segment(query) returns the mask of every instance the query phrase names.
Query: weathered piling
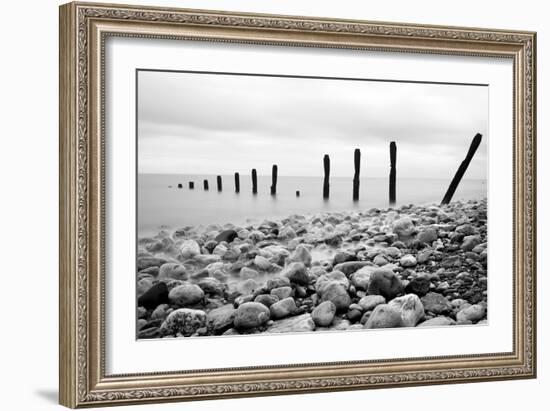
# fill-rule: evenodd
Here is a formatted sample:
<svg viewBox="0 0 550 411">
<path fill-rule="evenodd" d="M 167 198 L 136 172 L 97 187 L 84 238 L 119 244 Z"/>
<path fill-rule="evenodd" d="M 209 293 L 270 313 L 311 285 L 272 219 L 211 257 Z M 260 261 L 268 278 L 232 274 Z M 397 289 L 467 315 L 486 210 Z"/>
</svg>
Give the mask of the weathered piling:
<svg viewBox="0 0 550 411">
<path fill-rule="evenodd" d="M 178 187 L 177 185 L 178 189 L 184 188 L 182 187 L 184 186 L 180 183 L 178 183 Z"/>
<path fill-rule="evenodd" d="M 274 164 L 272 167 L 272 184 L 270 188 L 271 195 L 276 195 L 277 177 L 278 172 L 278 168 L 277 165 Z"/>
<path fill-rule="evenodd" d="M 252 192 L 253 194 L 257 194 L 257 173 L 256 169 L 252 169 Z"/>
<path fill-rule="evenodd" d="M 203 182 L 204 191 L 205 190 L 209 190 L 209 184 L 207 179 L 206 178 Z"/>
<path fill-rule="evenodd" d="M 323 159 L 324 171 L 323 193 L 323 197 L 324 199 L 328 199 L 329 198 L 330 186 L 329 182 L 330 178 L 330 159 L 328 154 L 325 154 Z"/>
<path fill-rule="evenodd" d="M 222 178 L 219 174 L 217 177 L 217 189 L 218 191 L 222 191 Z"/>
<path fill-rule="evenodd" d="M 473 139 L 470 146 L 467 154 L 465 158 L 460 165 L 453 179 L 450 184 L 446 193 L 441 203 L 443 205 L 447 204 L 451 201 L 454 194 L 474 155 L 482 140 L 482 135 L 478 132 Z"/>
<path fill-rule="evenodd" d="M 300 197 L 300 192 L 298 189 L 296 192 L 296 197 Z"/>
<path fill-rule="evenodd" d="M 396 147 L 396 143 L 392 141 L 390 144 L 390 165 L 389 188 L 389 201 L 390 205 L 395 205 L 396 201 Z"/>
<path fill-rule="evenodd" d="M 235 172 L 234 176 L 235 182 L 235 192 L 238 193 L 240 192 L 240 177 L 238 172 Z"/>
<path fill-rule="evenodd" d="M 358 202 L 359 198 L 360 176 L 360 170 L 361 154 L 360 149 L 355 148 L 354 153 L 354 167 L 353 190 L 353 200 Z"/>
<path fill-rule="evenodd" d="M 194 183 L 195 182 L 191 181 L 189 183 L 189 189 L 194 189 Z"/>
</svg>

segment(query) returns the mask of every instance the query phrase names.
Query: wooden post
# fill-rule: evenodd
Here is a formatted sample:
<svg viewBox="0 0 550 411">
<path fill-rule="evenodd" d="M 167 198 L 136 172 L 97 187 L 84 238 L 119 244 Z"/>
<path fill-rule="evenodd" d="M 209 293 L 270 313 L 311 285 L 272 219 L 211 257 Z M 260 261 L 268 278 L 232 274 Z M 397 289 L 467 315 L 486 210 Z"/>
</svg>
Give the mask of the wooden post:
<svg viewBox="0 0 550 411">
<path fill-rule="evenodd" d="M 178 187 L 177 185 L 178 189 L 184 188 L 182 187 L 184 186 L 180 183 L 178 183 Z"/>
<path fill-rule="evenodd" d="M 235 182 L 235 192 L 238 193 L 240 192 L 240 177 L 238 172 L 235 172 L 234 176 Z"/>
<path fill-rule="evenodd" d="M 217 177 L 217 189 L 218 191 L 222 191 L 222 178 L 219 174 Z"/>
<path fill-rule="evenodd" d="M 296 192 L 296 197 L 300 197 L 300 192 L 298 189 Z"/>
<path fill-rule="evenodd" d="M 361 154 L 360 149 L 355 148 L 354 153 L 354 167 L 353 190 L 353 201 L 358 201 L 359 199 L 360 176 L 360 170 Z"/>
<path fill-rule="evenodd" d="M 477 133 L 472 141 L 465 159 L 461 163 L 453 179 L 450 184 L 448 189 L 441 203 L 441 205 L 447 204 L 451 201 L 454 194 L 474 155 L 481 142 L 482 138 L 481 134 Z"/>
<path fill-rule="evenodd" d="M 209 184 L 207 179 L 206 178 L 203 182 L 204 190 L 209 190 Z"/>
<path fill-rule="evenodd" d="M 396 143 L 392 141 L 390 144 L 390 165 L 389 188 L 389 202 L 391 206 L 395 205 L 396 201 Z"/>
<path fill-rule="evenodd" d="M 194 183 L 195 182 L 191 181 L 189 183 L 189 189 L 194 189 Z"/>
<path fill-rule="evenodd" d="M 272 168 L 272 184 L 270 189 L 271 193 L 271 195 L 276 195 L 276 191 L 277 179 L 278 169 L 277 165 L 273 165 Z"/>
<path fill-rule="evenodd" d="M 330 176 L 330 159 L 328 154 L 325 154 L 323 159 L 324 169 L 324 173 L 323 194 L 323 198 L 328 200 L 329 196 L 330 186 L 329 182 Z"/>
<path fill-rule="evenodd" d="M 256 169 L 252 169 L 252 192 L 253 194 L 257 194 L 257 174 Z"/>
</svg>

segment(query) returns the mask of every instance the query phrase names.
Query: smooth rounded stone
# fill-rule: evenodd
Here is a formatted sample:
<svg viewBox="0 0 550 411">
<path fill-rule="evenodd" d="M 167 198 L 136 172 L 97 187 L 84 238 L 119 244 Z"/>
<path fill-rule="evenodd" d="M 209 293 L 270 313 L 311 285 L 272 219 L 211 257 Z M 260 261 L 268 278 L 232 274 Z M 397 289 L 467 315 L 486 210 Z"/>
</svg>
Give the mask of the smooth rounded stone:
<svg viewBox="0 0 550 411">
<path fill-rule="evenodd" d="M 416 229 L 413 222 L 411 218 L 406 216 L 396 220 L 393 224 L 393 232 L 398 235 L 399 240 L 407 239 L 416 233 Z"/>
<path fill-rule="evenodd" d="M 338 247 L 342 242 L 342 234 L 338 233 L 333 233 L 326 236 L 325 236 L 324 240 L 325 244 L 326 244 L 333 247 Z"/>
<path fill-rule="evenodd" d="M 230 243 L 236 238 L 238 237 L 238 232 L 232 229 L 228 229 L 221 232 L 215 237 L 215 241 L 219 242 L 223 242 Z"/>
<path fill-rule="evenodd" d="M 206 294 L 224 296 L 225 285 L 215 278 L 211 277 L 206 278 L 202 279 L 198 282 L 198 285 Z"/>
<path fill-rule="evenodd" d="M 488 323 L 486 319 L 482 320 L 481 320 L 477 322 L 477 325 L 487 325 Z"/>
<path fill-rule="evenodd" d="M 266 237 L 264 233 L 258 230 L 251 231 L 248 237 L 248 240 L 252 241 L 253 243 L 257 243 L 265 240 L 265 236 Z"/>
<path fill-rule="evenodd" d="M 247 240 L 250 234 L 250 231 L 246 229 L 240 229 L 239 231 L 238 229 L 237 235 L 240 240 Z"/>
<path fill-rule="evenodd" d="M 474 227 L 472 225 L 468 224 L 464 224 L 457 227 L 456 227 L 455 231 L 460 234 L 467 235 L 472 235 L 476 233 L 476 231 Z"/>
<path fill-rule="evenodd" d="M 167 285 L 163 282 L 159 282 L 150 288 L 142 295 L 138 299 L 138 305 L 146 308 L 147 309 L 153 309 L 162 304 L 169 303 L 169 293 Z"/>
<path fill-rule="evenodd" d="M 225 265 L 224 263 L 220 261 L 221 262 L 216 262 L 208 264 L 205 268 L 209 275 L 213 275 L 216 271 L 223 270 Z"/>
<path fill-rule="evenodd" d="M 421 297 L 427 294 L 430 289 L 431 283 L 427 276 L 422 275 L 412 279 L 405 288 L 405 293 L 412 293 L 417 295 Z"/>
<path fill-rule="evenodd" d="M 197 310 L 186 308 L 182 308 L 172 311 L 163 323 L 160 329 L 162 334 L 167 335 L 174 335 L 181 334 L 185 336 L 190 336 L 196 332 L 200 328 L 204 327 L 206 323 L 206 313 L 201 310 Z"/>
<path fill-rule="evenodd" d="M 259 284 L 256 280 L 252 279 L 249 279 L 239 283 L 237 288 L 238 290 L 241 294 L 247 294 L 252 292 L 260 288 L 261 288 L 261 284 Z"/>
<path fill-rule="evenodd" d="M 334 283 L 340 284 L 344 289 L 349 290 L 350 282 L 344 273 L 335 270 L 329 273 L 324 274 L 317 279 L 315 285 L 316 290 L 319 295 L 322 295 L 325 287 L 329 284 Z"/>
<path fill-rule="evenodd" d="M 289 286 L 282 286 L 284 287 L 279 287 L 271 289 L 270 294 L 277 297 L 280 301 L 293 295 L 293 291 L 291 287 Z"/>
<path fill-rule="evenodd" d="M 333 302 L 336 307 L 337 311 L 346 311 L 349 307 L 351 303 L 351 298 L 348 293 L 346 289 L 340 284 L 336 282 L 332 282 L 324 286 L 321 298 L 321 302 L 328 301 Z"/>
<path fill-rule="evenodd" d="M 213 255 L 217 255 L 223 258 L 223 257 L 226 253 L 228 251 L 228 247 L 224 244 L 222 243 L 217 245 L 216 246 L 212 252 Z"/>
<path fill-rule="evenodd" d="M 368 329 L 385 328 L 391 328 L 402 327 L 402 323 L 401 314 L 399 310 L 387 304 L 381 304 L 376 307 L 373 312 L 369 315 L 368 319 L 364 325 L 364 328 Z"/>
<path fill-rule="evenodd" d="M 372 273 L 375 271 L 376 267 L 372 266 L 365 266 L 351 275 L 351 283 L 358 289 L 363 290 L 367 290 L 370 280 Z"/>
<path fill-rule="evenodd" d="M 421 298 L 422 303 L 426 312 L 430 312 L 434 314 L 439 315 L 448 313 L 452 310 L 452 306 L 448 299 L 438 293 L 430 292 Z"/>
<path fill-rule="evenodd" d="M 420 232 L 417 236 L 417 240 L 421 243 L 430 244 L 438 239 L 438 234 L 436 229 L 431 227 Z"/>
<path fill-rule="evenodd" d="M 168 315 L 167 310 L 169 309 L 169 305 L 167 304 L 161 304 L 155 308 L 151 315 L 151 319 L 163 319 Z"/>
<path fill-rule="evenodd" d="M 257 278 L 259 275 L 258 271 L 252 269 L 247 267 L 244 267 L 240 270 L 239 277 L 244 280 Z"/>
<path fill-rule="evenodd" d="M 168 297 L 171 303 L 178 306 L 182 306 L 182 307 L 196 304 L 203 300 L 204 296 L 204 292 L 198 285 L 192 284 L 183 284 L 172 289 L 170 292 Z"/>
<path fill-rule="evenodd" d="M 331 301 L 325 301 L 315 307 L 311 314 L 311 316 L 315 324 L 320 327 L 327 327 L 333 322 L 336 312 L 336 308 L 335 304 Z"/>
<path fill-rule="evenodd" d="M 268 294 L 261 294 L 257 296 L 256 296 L 254 300 L 256 302 L 263 304 L 267 307 L 269 307 L 278 301 L 279 301 L 278 297 Z"/>
<path fill-rule="evenodd" d="M 315 324 L 310 313 L 306 313 L 301 315 L 288 318 L 281 320 L 276 321 L 265 331 L 268 333 L 278 333 L 301 332 L 309 332 L 315 330 Z"/>
<path fill-rule="evenodd" d="M 288 297 L 279 301 L 275 303 L 270 306 L 271 318 L 274 319 L 280 319 L 288 316 L 292 314 L 297 308 L 294 300 L 292 297 Z"/>
<path fill-rule="evenodd" d="M 301 244 L 296 247 L 295 251 L 291 255 L 289 260 L 293 262 L 302 262 L 305 266 L 310 266 L 312 261 L 312 258 L 309 247 L 306 246 L 302 244 Z"/>
<path fill-rule="evenodd" d="M 234 306 L 237 307 L 245 303 L 253 301 L 255 297 L 254 296 L 253 294 L 249 294 L 245 295 L 241 295 L 234 299 Z"/>
<path fill-rule="evenodd" d="M 290 282 L 289 278 L 285 277 L 274 277 L 267 280 L 266 288 L 269 290 L 276 288 L 288 286 L 290 286 Z"/>
<path fill-rule="evenodd" d="M 417 265 L 417 261 L 415 257 L 413 255 L 409 254 L 402 256 L 399 262 L 402 267 L 413 267 Z"/>
<path fill-rule="evenodd" d="M 360 330 L 363 329 L 363 324 L 359 323 L 355 323 L 357 324 L 353 324 L 347 329 L 350 331 L 356 330 Z"/>
<path fill-rule="evenodd" d="M 153 285 L 153 278 L 151 277 L 146 277 L 137 281 L 136 288 L 136 292 L 138 297 L 146 293 Z"/>
<path fill-rule="evenodd" d="M 480 244 L 475 246 L 472 250 L 472 252 L 479 254 L 486 250 L 487 246 L 487 243 L 482 243 Z"/>
<path fill-rule="evenodd" d="M 168 261 L 166 259 L 162 258 L 147 256 L 143 256 L 145 257 L 138 257 L 137 262 L 137 271 L 141 271 L 147 269 L 151 267 L 159 267 Z"/>
<path fill-rule="evenodd" d="M 393 245 L 382 250 L 385 255 L 391 258 L 400 258 L 402 254 L 401 250 Z"/>
<path fill-rule="evenodd" d="M 351 322 L 354 323 L 359 321 L 363 315 L 362 310 L 354 309 L 349 309 L 346 315 L 347 319 Z"/>
<path fill-rule="evenodd" d="M 222 255 L 223 260 L 228 261 L 234 261 L 238 260 L 241 254 L 241 250 L 237 247 L 231 247 L 227 249 L 227 251 Z"/>
<path fill-rule="evenodd" d="M 206 327 L 214 333 L 216 334 L 220 334 L 231 328 L 232 328 L 235 316 L 237 310 L 230 303 L 221 307 L 214 309 L 207 313 L 206 320 Z"/>
<path fill-rule="evenodd" d="M 303 298 L 307 297 L 307 289 L 303 286 L 301 286 L 295 285 L 294 292 L 295 290 L 295 296 L 298 298 Z"/>
<path fill-rule="evenodd" d="M 160 279 L 167 278 L 171 278 L 181 280 L 187 280 L 189 276 L 186 269 L 183 265 L 176 263 L 164 263 L 159 269 L 158 278 Z"/>
<path fill-rule="evenodd" d="M 306 266 L 301 262 L 293 262 L 284 268 L 280 275 L 289 278 L 290 282 L 295 283 L 301 285 L 307 285 L 309 282 L 309 277 Z"/>
<path fill-rule="evenodd" d="M 461 247 L 462 251 L 469 251 L 473 250 L 473 248 L 479 244 L 480 244 L 481 240 L 479 236 L 477 235 L 470 235 L 472 236 L 468 236 L 464 237 Z"/>
<path fill-rule="evenodd" d="M 460 309 L 465 308 L 466 305 L 470 306 L 470 305 L 467 301 L 463 299 L 457 298 L 458 299 L 453 299 L 451 302 L 452 307 Z"/>
<path fill-rule="evenodd" d="M 379 254 L 375 256 L 373 260 L 373 263 L 378 266 L 383 266 L 389 263 L 388 259 L 383 255 L 381 254 Z"/>
<path fill-rule="evenodd" d="M 468 321 L 475 322 L 481 320 L 485 316 L 486 312 L 486 308 L 480 304 L 475 304 L 471 306 L 463 309 L 458 312 L 456 316 L 458 323 L 464 323 Z"/>
<path fill-rule="evenodd" d="M 364 312 L 365 311 L 370 311 L 372 310 L 377 306 L 381 304 L 385 304 L 386 302 L 385 298 L 383 296 L 379 295 L 368 295 L 362 298 L 361 298 L 358 304 L 360 305 Z"/>
<path fill-rule="evenodd" d="M 185 259 L 189 259 L 194 257 L 200 254 L 200 247 L 198 243 L 194 240 L 186 240 L 181 243 L 180 248 L 180 255 Z"/>
<path fill-rule="evenodd" d="M 255 328 L 264 324 L 270 319 L 270 309 L 263 304 L 256 302 L 247 302 L 240 305 L 237 309 L 235 314 L 234 323 L 235 328 L 245 330 Z"/>
<path fill-rule="evenodd" d="M 343 273 L 347 276 L 349 276 L 362 268 L 366 266 L 370 266 L 373 265 L 369 262 L 363 261 L 348 261 L 350 262 L 346 262 L 338 264 L 332 269 L 335 271 L 339 271 Z"/>
<path fill-rule="evenodd" d="M 445 326 L 456 325 L 456 321 L 451 318 L 443 316 L 439 316 L 428 320 L 424 321 L 419 324 L 418 323 L 418 327 L 430 327 Z"/>
<path fill-rule="evenodd" d="M 290 226 L 285 226 L 279 231 L 278 238 L 282 240 L 290 240 L 296 237 L 297 235 L 294 229 Z"/>
<path fill-rule="evenodd" d="M 254 263 L 257 268 L 264 271 L 270 270 L 272 266 L 270 261 L 266 258 L 260 255 L 256 255 L 254 259 Z"/>
<path fill-rule="evenodd" d="M 338 264 L 350 261 L 353 261 L 357 259 L 356 254 L 349 251 L 339 251 L 334 255 L 333 260 L 333 264 L 334 266 Z"/>
<path fill-rule="evenodd" d="M 439 293 L 443 293 L 444 292 L 450 288 L 450 284 L 446 281 L 442 281 L 444 282 L 440 282 L 435 288 L 435 291 Z"/>
<path fill-rule="evenodd" d="M 408 294 L 396 298 L 390 301 L 388 305 L 400 311 L 402 321 L 402 325 L 406 327 L 412 327 L 416 326 L 421 319 L 423 319 L 425 314 L 423 305 L 419 297 L 415 294 Z"/>
<path fill-rule="evenodd" d="M 369 295 L 382 295 L 386 300 L 390 300 L 394 298 L 399 294 L 403 292 L 403 286 L 401 281 L 392 270 L 383 268 L 381 268 L 376 270 L 372 273 L 367 291 Z"/>
</svg>

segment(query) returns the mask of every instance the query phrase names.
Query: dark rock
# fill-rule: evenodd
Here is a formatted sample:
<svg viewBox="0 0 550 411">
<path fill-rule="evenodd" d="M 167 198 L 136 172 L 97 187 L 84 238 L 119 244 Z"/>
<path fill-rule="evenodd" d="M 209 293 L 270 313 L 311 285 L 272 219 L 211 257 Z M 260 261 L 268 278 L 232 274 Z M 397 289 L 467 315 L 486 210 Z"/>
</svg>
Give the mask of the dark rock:
<svg viewBox="0 0 550 411">
<path fill-rule="evenodd" d="M 357 258 L 355 254 L 351 252 L 347 251 L 339 251 L 334 255 L 333 260 L 333 265 L 335 265 L 346 262 L 350 261 L 354 261 L 358 259 Z"/>
<path fill-rule="evenodd" d="M 391 300 L 403 292 L 403 286 L 400 279 L 395 274 L 392 270 L 381 268 L 374 271 L 371 276 L 367 293 L 370 295 L 382 295 L 387 301 Z"/>
<path fill-rule="evenodd" d="M 280 319 L 292 314 L 297 308 L 294 300 L 292 297 L 288 297 L 279 301 L 275 303 L 270 306 L 271 318 L 274 319 Z"/>
<path fill-rule="evenodd" d="M 254 301 L 262 304 L 266 306 L 267 307 L 269 307 L 275 303 L 280 300 L 276 297 L 277 296 L 266 294 L 261 294 L 257 296 L 256 296 L 254 300 Z"/>
<path fill-rule="evenodd" d="M 144 307 L 148 309 L 155 309 L 158 305 L 170 302 L 168 297 L 169 293 L 166 283 L 160 282 L 152 286 L 147 292 L 146 292 L 138 298 L 138 306 Z"/>
<path fill-rule="evenodd" d="M 323 287 L 323 291 L 321 299 L 322 302 L 327 301 L 331 301 L 336 307 L 337 311 L 346 311 L 351 303 L 351 298 L 345 288 L 340 284 L 336 282 L 332 282 Z"/>
<path fill-rule="evenodd" d="M 200 328 L 204 327 L 206 322 L 206 314 L 204 311 L 185 308 L 181 308 L 170 313 L 164 322 L 161 327 L 161 333 L 165 335 L 177 335 L 179 332 L 185 336 L 189 336 L 195 333 Z"/>
<path fill-rule="evenodd" d="M 307 285 L 309 282 L 309 277 L 306 266 L 301 262 L 293 262 L 283 269 L 280 275 L 286 277 L 291 281 L 289 282 L 295 283 L 301 285 Z"/>
<path fill-rule="evenodd" d="M 371 329 L 380 328 L 393 328 L 402 326 L 402 322 L 401 315 L 400 311 L 393 307 L 387 304 L 378 305 L 370 315 L 363 328 Z"/>
<path fill-rule="evenodd" d="M 215 242 L 219 242 L 226 241 L 224 242 L 231 243 L 236 237 L 237 239 L 238 234 L 235 230 L 231 229 L 227 230 L 225 230 L 219 233 L 215 238 Z"/>
<path fill-rule="evenodd" d="M 421 300 L 424 307 L 425 311 L 433 313 L 437 315 L 443 315 L 448 313 L 452 311 L 452 306 L 449 300 L 440 294 L 432 292 L 430 292 L 422 297 Z"/>
<path fill-rule="evenodd" d="M 172 304 L 182 307 L 193 305 L 198 303 L 202 301 L 204 297 L 204 293 L 202 289 L 198 286 L 194 284 L 183 284 L 172 289 L 169 293 L 169 299 Z"/>
<path fill-rule="evenodd" d="M 144 270 L 151 267 L 159 267 L 166 263 L 166 259 L 162 258 L 154 257 L 138 257 L 137 262 L 137 270 L 140 271 Z"/>
<path fill-rule="evenodd" d="M 341 263 L 334 266 L 334 270 L 343 272 L 346 276 L 349 276 L 363 267 L 367 266 L 368 265 L 373 265 L 369 262 L 363 261 L 351 261 L 347 262 Z"/>
<path fill-rule="evenodd" d="M 327 327 L 333 322 L 336 312 L 336 307 L 334 303 L 330 301 L 324 301 L 316 307 L 312 312 L 311 316 L 316 325 L 322 327 Z"/>
<path fill-rule="evenodd" d="M 429 279 L 425 276 L 418 276 L 409 282 L 405 288 L 405 293 L 412 293 L 417 295 L 421 297 L 425 295 L 429 292 L 431 283 Z"/>
<path fill-rule="evenodd" d="M 236 313 L 236 309 L 230 304 L 221 307 L 213 310 L 208 313 L 206 317 L 206 327 L 210 330 L 215 334 L 221 334 L 232 327 Z"/>
</svg>

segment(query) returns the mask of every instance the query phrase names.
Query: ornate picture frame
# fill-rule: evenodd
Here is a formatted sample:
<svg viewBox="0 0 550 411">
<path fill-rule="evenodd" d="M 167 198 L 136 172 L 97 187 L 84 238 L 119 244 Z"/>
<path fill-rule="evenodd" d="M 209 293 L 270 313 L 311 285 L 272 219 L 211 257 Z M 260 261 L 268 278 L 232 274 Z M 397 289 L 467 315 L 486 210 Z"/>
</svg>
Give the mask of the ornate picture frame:
<svg viewBox="0 0 550 411">
<path fill-rule="evenodd" d="M 60 346 L 60 403 L 71 408 L 135 403 L 191 400 L 329 391 L 515 379 L 536 378 L 536 34 L 531 32 L 358 21 L 194 10 L 84 3 L 75 2 L 60 6 Z M 155 372 L 109 375 L 105 371 L 105 207 L 109 206 L 105 201 L 105 41 L 111 37 L 121 37 L 149 39 L 194 40 L 210 42 L 384 51 L 459 56 L 496 57 L 510 59 L 513 63 L 513 200 L 513 351 L 482 354 L 284 365 L 191 371 Z"/>
</svg>

